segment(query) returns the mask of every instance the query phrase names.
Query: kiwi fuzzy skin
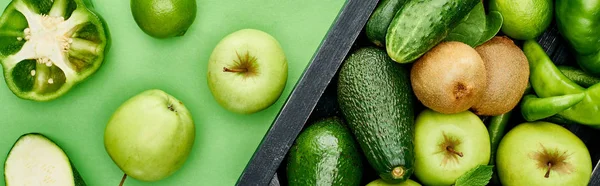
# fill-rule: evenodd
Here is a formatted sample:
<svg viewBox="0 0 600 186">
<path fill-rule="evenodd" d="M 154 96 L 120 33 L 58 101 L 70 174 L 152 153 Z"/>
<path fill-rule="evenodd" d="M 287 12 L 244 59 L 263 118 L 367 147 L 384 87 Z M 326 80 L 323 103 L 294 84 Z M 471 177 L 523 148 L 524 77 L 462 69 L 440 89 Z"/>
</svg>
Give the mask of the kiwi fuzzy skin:
<svg viewBox="0 0 600 186">
<path fill-rule="evenodd" d="M 526 57 L 522 50 L 509 38 L 505 36 L 497 36 L 475 48 L 483 60 L 485 64 L 487 75 L 487 86 L 480 101 L 474 105 L 471 109 L 475 114 L 482 116 L 494 116 L 506 113 L 513 109 L 519 102 L 528 84 L 530 71 L 528 62 Z"/>
<path fill-rule="evenodd" d="M 416 96 L 420 102 L 427 107 L 437 112 L 448 114 L 458 113 L 467 110 L 480 100 L 486 87 L 487 79 L 486 70 L 482 59 L 474 48 L 466 44 L 459 42 L 452 41 L 450 42 L 442 42 L 433 48 L 416 61 L 411 69 L 411 85 Z"/>
</svg>

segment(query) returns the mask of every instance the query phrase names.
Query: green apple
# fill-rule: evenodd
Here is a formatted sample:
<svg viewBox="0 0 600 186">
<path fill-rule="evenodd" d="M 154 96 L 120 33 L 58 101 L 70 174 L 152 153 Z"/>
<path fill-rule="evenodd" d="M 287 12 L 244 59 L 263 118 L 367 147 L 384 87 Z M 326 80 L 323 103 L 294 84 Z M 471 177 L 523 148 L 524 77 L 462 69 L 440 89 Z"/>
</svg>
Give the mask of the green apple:
<svg viewBox="0 0 600 186">
<path fill-rule="evenodd" d="M 568 130 L 560 126 L 553 123 L 539 121 L 519 124 L 508 132 L 501 141 L 498 148 L 496 161 L 498 173 L 501 183 L 508 186 L 515 185 L 542 185 L 546 186 L 555 185 L 583 186 L 588 184 L 592 171 L 592 164 L 590 154 L 584 143 L 576 136 Z"/>
<path fill-rule="evenodd" d="M 131 98 L 122 104 L 114 113 L 110 119 L 105 129 L 104 140 L 105 148 L 109 155 L 119 168 L 128 176 L 143 181 L 155 181 L 163 179 L 171 175 L 182 167 L 191 151 L 195 137 L 195 127 L 191 115 L 182 102 L 161 90 L 154 89 L 145 91 Z"/>
<path fill-rule="evenodd" d="M 489 134 L 484 124 L 479 117 L 470 111 L 465 111 L 454 114 L 444 114 L 428 109 L 426 109 L 417 116 L 415 123 L 415 138 L 414 142 L 415 160 L 415 176 L 425 185 L 452 185 L 461 176 L 468 171 L 480 165 L 487 165 L 490 157 L 490 143 Z"/>
<path fill-rule="evenodd" d="M 262 31 L 254 29 L 243 29 L 230 34 L 221 40 L 214 49 L 210 57 L 208 65 L 208 85 L 213 96 L 220 105 L 229 111 L 242 114 L 251 114 L 265 109 L 272 105 L 281 95 L 286 85 L 288 73 L 288 67 L 285 54 L 278 41 L 272 36 Z"/>
</svg>

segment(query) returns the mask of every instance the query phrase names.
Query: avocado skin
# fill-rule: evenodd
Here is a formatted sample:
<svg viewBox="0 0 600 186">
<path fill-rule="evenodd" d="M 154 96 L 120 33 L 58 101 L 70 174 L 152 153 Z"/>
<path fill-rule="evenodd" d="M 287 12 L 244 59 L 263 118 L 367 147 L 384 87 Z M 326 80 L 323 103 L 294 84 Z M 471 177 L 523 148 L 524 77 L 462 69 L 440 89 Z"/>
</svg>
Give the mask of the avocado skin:
<svg viewBox="0 0 600 186">
<path fill-rule="evenodd" d="M 325 186 L 330 185 L 359 186 L 363 172 L 363 166 L 359 148 L 351 133 L 344 125 L 342 120 L 336 117 L 330 117 L 316 122 L 303 130 L 294 143 L 288 155 L 287 168 L 288 186 L 305 186 L 314 185 Z"/>
<path fill-rule="evenodd" d="M 394 62 L 387 54 L 385 50 L 374 47 L 364 47 L 356 50 L 345 60 L 339 74 L 337 94 L 340 108 L 350 129 L 353 133 L 369 163 L 383 180 L 389 183 L 399 183 L 404 181 L 412 175 L 414 168 L 413 136 L 415 97 L 412 91 L 408 66 Z M 394 176 L 392 170 L 399 167 L 404 170 L 402 176 Z"/>
</svg>

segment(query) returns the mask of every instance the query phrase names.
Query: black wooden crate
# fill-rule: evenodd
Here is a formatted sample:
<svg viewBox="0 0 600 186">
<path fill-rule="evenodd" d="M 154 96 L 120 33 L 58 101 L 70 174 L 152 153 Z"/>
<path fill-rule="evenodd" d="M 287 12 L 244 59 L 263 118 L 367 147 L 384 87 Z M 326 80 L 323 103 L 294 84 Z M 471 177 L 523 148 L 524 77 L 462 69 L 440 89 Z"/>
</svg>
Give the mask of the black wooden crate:
<svg viewBox="0 0 600 186">
<path fill-rule="evenodd" d="M 337 83 L 337 76 L 342 63 L 347 54 L 363 46 L 372 46 L 365 36 L 363 27 L 379 0 L 349 0 L 309 67 L 273 125 L 265 137 L 238 181 L 238 185 L 267 185 L 274 186 L 287 185 L 286 172 L 286 160 L 287 153 L 298 134 L 305 128 L 316 121 L 324 118 L 336 116 L 343 119 L 343 115 L 339 109 L 336 97 Z M 560 35 L 554 21 L 551 26 L 539 37 L 538 41 L 555 64 L 577 66 L 576 62 L 564 40 Z M 582 125 L 569 125 L 558 123 L 568 129 L 579 137 L 586 145 L 590 153 L 594 167 L 589 185 L 600 185 L 600 171 L 598 165 L 600 158 L 600 130 Z M 513 112 L 510 122 L 506 129 L 506 133 L 516 125 L 526 121 L 521 118 L 518 105 Z M 363 176 L 362 185 L 379 178 L 365 160 L 366 169 Z M 415 111 L 415 117 L 424 108 L 421 104 Z M 516 44 L 520 46 L 523 42 L 515 40 Z M 487 117 L 481 117 L 487 125 Z"/>
</svg>

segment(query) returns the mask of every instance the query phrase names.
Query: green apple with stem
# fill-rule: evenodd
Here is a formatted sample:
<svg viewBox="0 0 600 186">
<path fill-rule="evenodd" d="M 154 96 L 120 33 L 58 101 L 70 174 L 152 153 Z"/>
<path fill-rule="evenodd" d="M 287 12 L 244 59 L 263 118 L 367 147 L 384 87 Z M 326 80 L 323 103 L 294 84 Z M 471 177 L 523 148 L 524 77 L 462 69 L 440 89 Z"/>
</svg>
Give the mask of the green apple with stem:
<svg viewBox="0 0 600 186">
<path fill-rule="evenodd" d="M 490 157 L 490 145 L 489 134 L 482 120 L 476 115 L 470 111 L 465 111 L 454 114 L 444 114 L 428 109 L 426 109 L 417 116 L 415 123 L 415 138 L 414 142 L 415 160 L 415 176 L 425 185 L 452 185 L 461 176 L 468 171 L 480 165 L 487 165 Z"/>
<path fill-rule="evenodd" d="M 123 182 L 127 176 L 143 181 L 157 181 L 166 178 L 181 168 L 191 151 L 195 138 L 195 127 L 190 113 L 181 101 L 161 90 L 156 89 L 152 89 L 143 92 L 129 99 L 120 106 L 113 114 L 105 128 L 104 141 L 105 148 L 108 154 L 116 164 L 125 174 L 122 181 Z"/>
<path fill-rule="evenodd" d="M 553 123 L 539 121 L 535 122 L 528 122 L 517 125 L 506 134 L 501 141 L 498 148 L 496 161 L 498 173 L 502 185 L 542 185 L 546 186 L 557 185 L 581 186 L 588 185 L 592 171 L 592 164 L 590 154 L 584 143 L 575 135 L 568 130 L 561 126 Z"/>
<path fill-rule="evenodd" d="M 208 82 L 209 88 L 213 96 L 220 105 L 231 112 L 243 114 L 251 114 L 265 109 L 272 105 L 281 95 L 286 85 L 288 73 L 288 67 L 286 57 L 282 48 L 279 43 L 274 37 L 267 33 L 256 29 L 243 29 L 228 35 L 220 41 L 214 49 L 210 57 L 208 64 Z"/>
</svg>

